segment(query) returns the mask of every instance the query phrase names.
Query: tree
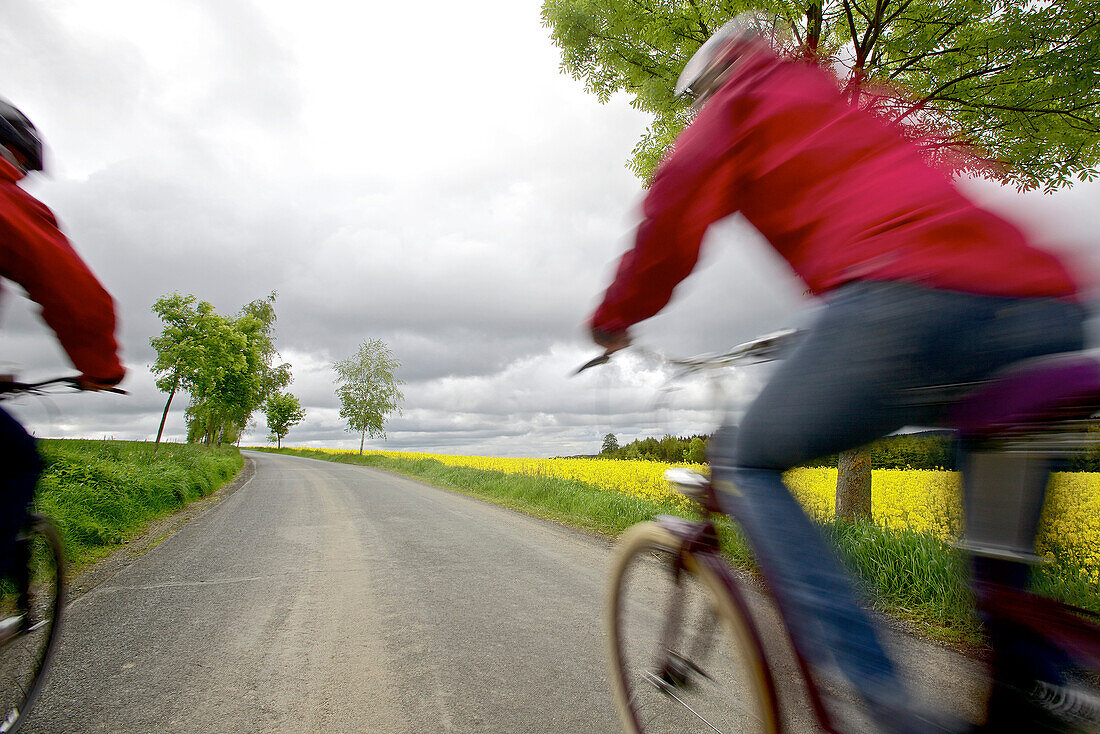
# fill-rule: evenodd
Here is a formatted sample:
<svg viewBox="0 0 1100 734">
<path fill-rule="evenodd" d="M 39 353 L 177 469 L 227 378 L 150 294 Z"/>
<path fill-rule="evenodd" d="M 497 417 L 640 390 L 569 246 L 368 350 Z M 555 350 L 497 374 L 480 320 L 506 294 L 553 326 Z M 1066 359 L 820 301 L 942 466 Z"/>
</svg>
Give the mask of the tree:
<svg viewBox="0 0 1100 734">
<path fill-rule="evenodd" d="M 912 128 L 944 162 L 962 165 L 965 159 L 946 153 L 977 150 L 1004 164 L 981 170 L 1023 188 L 1055 188 L 1095 177 L 1100 156 L 1100 89 L 1092 72 L 1100 65 L 1100 5 L 1094 0 L 870 0 L 700 0 L 676 3 L 622 2 L 616 0 L 544 0 L 542 18 L 562 52 L 562 67 L 604 102 L 620 91 L 632 96 L 632 106 L 652 115 L 652 122 L 636 146 L 630 168 L 648 180 L 661 156 L 691 117 L 687 101 L 671 96 L 675 81 L 688 58 L 723 22 L 746 10 L 758 10 L 791 32 L 785 44 L 789 51 L 817 59 L 838 72 L 838 83 L 881 113 Z M 862 95 L 863 90 L 894 90 L 889 94 Z"/>
<path fill-rule="evenodd" d="M 689 463 L 702 464 L 706 462 L 706 445 L 703 439 L 699 435 L 690 439 L 689 447 L 684 452 L 684 461 Z"/>
<path fill-rule="evenodd" d="M 213 306 L 190 295 L 172 294 L 158 299 L 153 308 L 166 324 L 162 334 L 150 340 L 159 355 L 152 366 L 159 388 L 169 393 L 158 433 L 159 441 L 172 399 L 177 390 L 185 389 L 191 397 L 187 411 L 188 441 L 201 441 L 209 445 L 235 441 L 248 424 L 253 413 L 262 406 L 268 395 L 285 388 L 291 380 L 289 364 L 272 365 L 277 353 L 274 346 L 275 292 L 267 297 L 250 302 L 232 319 L 217 314 Z"/>
<path fill-rule="evenodd" d="M 277 293 L 273 292 L 268 296 L 248 303 L 240 311 L 232 324 L 244 339 L 245 347 L 242 353 L 245 369 L 233 375 L 234 379 L 226 384 L 225 399 L 221 401 L 222 416 L 221 427 L 224 442 L 233 440 L 232 433 L 240 433 L 248 424 L 254 412 L 262 407 L 269 396 L 274 395 L 288 386 L 292 379 L 289 364 L 273 364 L 278 355 L 274 342 L 274 327 L 277 319 L 274 307 Z"/>
<path fill-rule="evenodd" d="M 619 444 L 616 437 L 613 433 L 609 433 L 604 436 L 600 454 L 605 455 L 612 454 L 619 449 Z"/>
<path fill-rule="evenodd" d="M 290 428 L 300 423 L 305 418 L 305 412 L 297 398 L 289 392 L 271 394 L 267 399 L 264 406 L 267 424 L 270 432 L 269 440 L 277 440 L 277 447 L 281 449 L 281 439 L 286 436 Z"/>
<path fill-rule="evenodd" d="M 213 306 L 205 301 L 198 301 L 194 296 L 176 293 L 159 298 L 152 308 L 166 323 L 162 334 L 149 340 L 159 355 L 152 366 L 153 373 L 159 375 L 156 384 L 161 390 L 169 393 L 163 413 L 156 441 L 158 445 L 166 418 L 175 392 L 180 389 L 187 391 L 192 398 L 187 414 L 206 413 L 211 396 L 216 395 L 226 375 L 242 370 L 244 365 L 241 353 L 244 347 L 244 341 L 228 319 L 217 314 Z M 189 418 L 189 434 L 192 428 Z"/>
<path fill-rule="evenodd" d="M 379 435 L 385 439 L 384 425 L 388 415 L 394 411 L 401 412 L 397 403 L 405 398 L 398 387 L 405 383 L 394 375 L 401 366 L 384 342 L 378 339 L 369 339 L 362 343 L 354 356 L 332 364 L 336 374 L 336 394 L 341 403 L 340 416 L 348 422 L 348 432 L 357 432 L 361 434 L 360 454 L 362 454 L 366 437 Z"/>
<path fill-rule="evenodd" d="M 161 375 L 156 381 L 157 387 L 168 394 L 155 441 L 155 447 L 159 445 L 170 406 L 176 391 L 182 387 L 186 388 L 197 369 L 201 340 L 199 336 L 198 312 L 193 306 L 196 298 L 176 293 L 159 298 L 153 305 L 153 310 L 165 324 L 160 336 L 151 338 L 150 343 L 157 353 L 157 357 L 150 369 L 156 375 Z"/>
<path fill-rule="evenodd" d="M 838 479 L 835 496 L 835 514 L 837 518 L 852 521 L 858 519 L 866 519 L 871 517 L 871 472 L 872 464 L 870 451 L 863 447 L 843 452 L 839 455 L 838 468 Z"/>
</svg>

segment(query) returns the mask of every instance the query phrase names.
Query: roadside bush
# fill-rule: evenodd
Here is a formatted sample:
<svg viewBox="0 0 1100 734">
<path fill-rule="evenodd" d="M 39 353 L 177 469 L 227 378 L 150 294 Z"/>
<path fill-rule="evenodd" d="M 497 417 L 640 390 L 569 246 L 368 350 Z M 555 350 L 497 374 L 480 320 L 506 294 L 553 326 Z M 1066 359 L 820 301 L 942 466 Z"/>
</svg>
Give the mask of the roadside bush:
<svg viewBox="0 0 1100 734">
<path fill-rule="evenodd" d="M 35 501 L 38 510 L 52 517 L 60 527 L 70 560 L 76 564 L 93 559 L 141 531 L 149 521 L 177 510 L 187 503 L 211 493 L 240 470 L 244 460 L 235 448 L 225 447 L 214 449 L 196 445 L 162 444 L 156 454 L 152 443 L 78 440 L 43 440 L 38 443 L 44 466 Z"/>
</svg>

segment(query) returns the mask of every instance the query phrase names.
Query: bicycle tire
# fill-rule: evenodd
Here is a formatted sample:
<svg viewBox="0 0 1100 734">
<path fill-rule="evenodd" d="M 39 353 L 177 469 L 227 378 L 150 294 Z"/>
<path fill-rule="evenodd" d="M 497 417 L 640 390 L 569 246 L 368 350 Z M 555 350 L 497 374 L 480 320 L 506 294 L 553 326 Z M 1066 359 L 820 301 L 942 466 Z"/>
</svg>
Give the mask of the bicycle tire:
<svg viewBox="0 0 1100 734">
<path fill-rule="evenodd" d="M 781 726 L 773 681 L 756 628 L 738 591 L 706 558 L 682 552 L 679 538 L 655 522 L 635 524 L 623 534 L 613 561 L 605 611 L 608 672 L 622 729 L 633 734 L 667 734 L 698 731 L 779 734 Z M 674 640 L 667 620 L 676 617 Z M 661 599 L 667 599 L 663 609 L 654 608 Z"/>
<path fill-rule="evenodd" d="M 51 521 L 42 516 L 32 515 L 26 529 L 20 534 L 15 573 L 0 582 L 0 623 L 7 623 L 7 632 L 0 632 L 0 733 L 13 734 L 19 730 L 40 693 L 56 647 L 65 597 L 64 562 L 59 535 Z M 22 585 L 17 578 L 21 570 L 26 576 L 26 594 L 21 592 Z"/>
</svg>

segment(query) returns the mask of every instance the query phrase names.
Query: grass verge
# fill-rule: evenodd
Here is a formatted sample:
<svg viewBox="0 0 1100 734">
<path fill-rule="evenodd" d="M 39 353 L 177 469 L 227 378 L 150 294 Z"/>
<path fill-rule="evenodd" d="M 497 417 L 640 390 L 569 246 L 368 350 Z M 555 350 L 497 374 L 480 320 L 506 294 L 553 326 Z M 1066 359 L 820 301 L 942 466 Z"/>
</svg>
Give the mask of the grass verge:
<svg viewBox="0 0 1100 734">
<path fill-rule="evenodd" d="M 141 531 L 153 520 L 175 512 L 191 501 L 208 495 L 234 476 L 243 467 L 243 457 L 233 447 L 211 448 L 190 444 L 161 444 L 155 456 L 152 443 L 137 442 L 52 439 L 38 441 L 44 467 L 36 495 L 37 509 L 55 520 L 61 530 L 69 562 L 77 570 L 104 556 Z"/>
<path fill-rule="evenodd" d="M 852 523 L 831 520 L 822 527 L 845 564 L 861 579 L 876 609 L 917 627 L 924 635 L 941 641 L 968 646 L 981 645 L 981 637 L 967 586 L 965 557 L 932 535 L 879 527 L 870 522 Z M 311 450 L 261 448 L 266 451 L 379 468 L 415 478 L 538 517 L 614 537 L 633 524 L 650 519 L 657 514 L 684 514 L 680 507 L 617 493 L 575 480 L 514 474 L 445 465 L 432 459 L 415 460 L 375 454 L 336 454 Z M 1100 590 L 1087 574 L 1058 562 L 1040 568 L 1035 583 L 1041 592 L 1100 613 Z M 737 527 L 731 523 L 718 527 L 724 550 L 735 566 L 757 573 L 750 549 Z"/>
</svg>

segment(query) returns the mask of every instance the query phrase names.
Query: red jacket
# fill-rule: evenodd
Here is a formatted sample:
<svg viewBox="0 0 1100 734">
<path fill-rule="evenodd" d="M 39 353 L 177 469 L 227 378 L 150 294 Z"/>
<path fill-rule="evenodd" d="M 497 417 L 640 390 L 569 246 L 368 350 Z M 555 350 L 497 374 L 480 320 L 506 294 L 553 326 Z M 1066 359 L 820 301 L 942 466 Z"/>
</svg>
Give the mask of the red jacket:
<svg viewBox="0 0 1100 734">
<path fill-rule="evenodd" d="M 125 372 L 117 356 L 118 348 L 114 335 L 116 325 L 113 301 L 61 232 L 51 210 L 17 186 L 23 174 L 0 157 L 0 275 L 21 285 L 32 300 L 41 305 L 43 318 L 52 329 L 76 368 L 85 376 L 101 383 L 114 384 L 121 380 Z"/>
<path fill-rule="evenodd" d="M 644 219 L 590 325 L 604 332 L 618 332 L 658 312 L 669 301 L 673 288 L 693 270 L 707 226 L 740 210 L 817 295 L 853 280 L 909 281 L 931 287 L 990 295 L 1074 297 L 1077 288 L 1066 269 L 1054 255 L 1032 248 L 1018 228 L 966 200 L 945 174 L 928 165 L 920 150 L 887 122 L 846 102 L 827 72 L 804 63 L 759 54 L 705 104 L 658 170 L 643 205 Z"/>
</svg>

